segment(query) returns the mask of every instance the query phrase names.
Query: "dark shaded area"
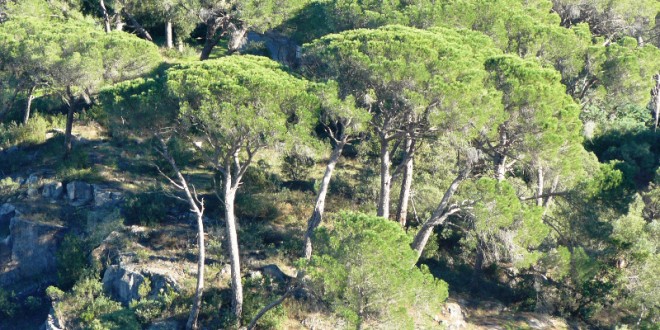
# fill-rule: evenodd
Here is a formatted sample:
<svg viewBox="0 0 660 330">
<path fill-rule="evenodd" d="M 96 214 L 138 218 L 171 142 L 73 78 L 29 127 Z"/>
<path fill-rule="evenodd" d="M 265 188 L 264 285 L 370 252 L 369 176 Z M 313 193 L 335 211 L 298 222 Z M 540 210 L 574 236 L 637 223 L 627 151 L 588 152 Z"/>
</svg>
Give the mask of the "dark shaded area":
<svg viewBox="0 0 660 330">
<path fill-rule="evenodd" d="M 611 131 L 601 135 L 585 143 L 585 148 L 595 154 L 601 163 L 606 163 L 612 161 L 618 161 L 615 167 L 623 173 L 624 177 L 624 184 L 627 188 L 631 188 L 640 190 L 645 188 L 654 179 L 660 160 L 660 133 L 654 131 L 650 129 L 639 131 L 630 131 L 626 132 L 616 131 Z"/>
</svg>

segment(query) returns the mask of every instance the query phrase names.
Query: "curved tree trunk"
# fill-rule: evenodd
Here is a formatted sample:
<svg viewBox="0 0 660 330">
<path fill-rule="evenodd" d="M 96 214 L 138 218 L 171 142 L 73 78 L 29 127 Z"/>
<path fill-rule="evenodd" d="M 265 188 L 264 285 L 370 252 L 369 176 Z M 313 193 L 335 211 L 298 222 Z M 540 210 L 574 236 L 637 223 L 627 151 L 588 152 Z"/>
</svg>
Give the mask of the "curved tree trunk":
<svg viewBox="0 0 660 330">
<path fill-rule="evenodd" d="M 142 27 L 142 25 L 129 13 L 125 10 L 122 9 L 122 12 L 130 22 L 130 23 L 137 34 L 140 37 L 149 41 L 153 42 L 153 39 L 147 30 Z"/>
<path fill-rule="evenodd" d="M 211 18 L 206 22 L 207 28 L 204 46 L 200 55 L 200 60 L 205 60 L 209 58 L 211 53 L 213 49 L 218 43 L 222 35 L 217 32 L 221 27 L 221 22 L 216 18 Z"/>
<path fill-rule="evenodd" d="M 312 215 L 308 221 L 308 225 L 304 239 L 304 256 L 306 259 L 310 259 L 312 254 L 312 244 L 311 239 L 315 230 L 321 223 L 324 210 L 326 196 L 333 171 L 341 155 L 343 148 L 347 142 L 348 138 L 344 136 L 335 147 L 327 164 L 324 176 L 321 183 L 314 210 Z"/>
<path fill-rule="evenodd" d="M 400 195 L 399 198 L 397 210 L 397 220 L 401 226 L 405 228 L 407 224 L 407 219 L 408 207 L 411 193 L 411 189 L 413 178 L 413 157 L 410 155 L 414 154 L 414 143 L 412 139 L 408 138 L 406 140 L 406 151 L 408 156 L 406 157 Z"/>
<path fill-rule="evenodd" d="M 454 180 L 445 192 L 441 201 L 429 220 L 424 223 L 419 231 L 415 236 L 411 245 L 411 248 L 417 252 L 418 259 L 422 253 L 435 227 L 444 223 L 449 216 L 461 210 L 460 208 L 448 209 L 449 201 L 453 196 L 463 180 L 467 177 L 467 171 L 462 171 Z"/>
<path fill-rule="evenodd" d="M 377 215 L 385 218 L 389 218 L 389 214 L 391 186 L 391 181 L 392 177 L 390 171 L 391 163 L 389 147 L 389 143 L 387 139 L 381 136 L 380 141 L 381 145 L 380 156 L 380 192 Z"/>
<path fill-rule="evenodd" d="M 36 88 L 36 86 L 32 86 L 34 87 L 31 87 L 28 93 L 28 95 L 26 107 L 24 115 L 23 124 L 27 126 L 30 116 L 31 112 L 31 108 L 32 102 L 34 98 L 34 92 Z"/>
<path fill-rule="evenodd" d="M 231 167 L 228 163 L 225 167 L 224 198 L 226 225 L 227 234 L 230 258 L 231 274 L 232 302 L 232 312 L 240 325 L 243 303 L 243 295 L 241 277 L 239 250 L 236 221 L 234 211 L 234 204 L 237 185 L 232 185 L 232 180 Z"/>
<path fill-rule="evenodd" d="M 169 50 L 170 49 L 174 48 L 173 35 L 173 30 L 172 23 L 169 19 L 166 23 L 166 46 Z"/>
</svg>

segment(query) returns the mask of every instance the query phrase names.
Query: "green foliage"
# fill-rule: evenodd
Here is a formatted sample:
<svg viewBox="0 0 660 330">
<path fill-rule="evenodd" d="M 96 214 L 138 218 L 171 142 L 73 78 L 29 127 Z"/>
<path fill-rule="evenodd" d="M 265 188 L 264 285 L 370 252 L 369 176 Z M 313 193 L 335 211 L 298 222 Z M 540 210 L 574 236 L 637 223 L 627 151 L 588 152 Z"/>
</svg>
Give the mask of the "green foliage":
<svg viewBox="0 0 660 330">
<path fill-rule="evenodd" d="M 53 287 L 48 288 L 47 293 L 54 301 L 54 306 L 60 321 L 74 328 L 91 329 L 115 330 L 124 329 L 134 329 L 136 330 L 141 328 L 134 314 L 130 311 L 122 308 L 120 304 L 111 300 L 103 294 L 103 287 L 101 282 L 96 278 L 87 276 L 80 279 L 74 286 L 70 292 L 65 293 L 58 289 Z"/>
<path fill-rule="evenodd" d="M 86 241 L 75 234 L 67 234 L 62 241 L 62 242 L 56 253 L 58 286 L 62 288 L 70 288 L 80 279 L 82 275 L 87 274 L 90 266 L 89 261 L 89 248 Z"/>
<path fill-rule="evenodd" d="M 415 252 L 409 248 L 410 239 L 396 223 L 380 218 L 365 215 L 348 213 L 342 215 L 331 231 L 324 228 L 317 231 L 316 253 L 308 263 L 304 264 L 305 272 L 312 278 L 314 290 L 330 305 L 333 311 L 356 326 L 367 325 L 403 328 L 416 328 L 428 326 L 434 322 L 431 318 L 447 297 L 447 284 L 433 277 L 426 268 L 420 269 L 414 266 L 416 258 Z"/>
<path fill-rule="evenodd" d="M 123 210 L 123 214 L 125 219 L 126 224 L 136 224 L 150 226 L 154 226 L 162 222 L 166 219 L 167 213 L 172 204 L 172 200 L 165 195 L 164 191 L 157 189 L 152 189 L 146 191 L 137 193 L 127 197 L 125 203 Z"/>
<path fill-rule="evenodd" d="M 281 168 L 282 173 L 291 180 L 298 181 L 303 181 L 307 179 L 311 170 L 315 164 L 314 158 L 301 152 L 296 151 L 292 151 L 285 154 L 283 158 L 283 162 Z"/>
<path fill-rule="evenodd" d="M 246 324 L 265 306 L 280 297 L 274 290 L 274 286 L 269 277 L 264 277 L 245 280 L 244 289 L 246 295 L 244 303 L 244 310 L 243 319 Z M 284 306 L 280 304 L 265 315 L 257 323 L 258 329 L 285 329 L 284 323 L 287 318 L 287 312 Z"/>
<path fill-rule="evenodd" d="M 46 141 L 46 132 L 54 128 L 62 129 L 63 126 L 62 118 L 52 117 L 44 117 L 36 113 L 28 123 L 27 125 L 20 125 L 15 122 L 4 124 L 0 123 L 0 148 L 6 149 L 13 146 L 26 146 L 39 144 Z"/>
<path fill-rule="evenodd" d="M 12 318 L 15 314 L 18 309 L 19 305 L 15 300 L 15 295 L 13 291 L 11 292 L 4 289 L 0 287 L 0 315 L 7 318 Z"/>
</svg>

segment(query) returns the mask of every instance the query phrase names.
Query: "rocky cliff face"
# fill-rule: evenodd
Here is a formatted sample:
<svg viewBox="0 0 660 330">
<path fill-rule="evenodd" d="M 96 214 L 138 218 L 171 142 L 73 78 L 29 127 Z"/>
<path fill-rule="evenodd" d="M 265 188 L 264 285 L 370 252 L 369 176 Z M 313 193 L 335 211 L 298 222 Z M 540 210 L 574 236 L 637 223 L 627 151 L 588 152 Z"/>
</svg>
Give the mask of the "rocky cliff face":
<svg viewBox="0 0 660 330">
<path fill-rule="evenodd" d="M 66 230 L 63 226 L 39 223 L 31 220 L 22 215 L 11 218 L 9 227 L 10 235 L 0 242 L 0 277 L 0 286 L 7 286 L 20 281 L 37 278 L 43 281 L 51 282 L 55 280 L 56 270 L 56 251 Z"/>
</svg>

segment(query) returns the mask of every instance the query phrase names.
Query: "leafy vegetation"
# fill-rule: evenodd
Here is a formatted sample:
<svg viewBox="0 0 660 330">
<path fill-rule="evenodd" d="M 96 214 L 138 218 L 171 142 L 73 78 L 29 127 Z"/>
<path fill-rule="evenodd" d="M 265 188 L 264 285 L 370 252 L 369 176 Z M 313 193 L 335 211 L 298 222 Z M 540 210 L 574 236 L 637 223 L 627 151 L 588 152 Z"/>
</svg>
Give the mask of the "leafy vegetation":
<svg viewBox="0 0 660 330">
<path fill-rule="evenodd" d="M 595 328 L 612 327 L 654 328 L 660 321 L 660 153 L 657 130 L 660 119 L 660 27 L 655 24 L 660 11 L 659 1 L 561 0 L 361 1 L 355 0 L 237 1 L 185 0 L 0 0 L 0 201 L 24 206 L 27 216 L 54 212 L 68 231 L 57 247 L 57 286 L 47 289 L 59 321 L 71 329 L 139 329 L 160 321 L 186 322 L 186 328 L 286 328 L 318 316 L 337 321 L 327 327 L 372 328 L 435 328 L 447 297 L 459 295 L 471 301 L 499 300 L 512 310 L 550 314 Z M 182 284 L 152 295 L 148 283 L 139 289 L 140 299 L 126 307 L 108 298 L 98 277 L 104 267 L 125 262 L 163 266 Z M 77 180 L 121 190 L 122 202 L 107 210 L 42 203 L 38 177 L 65 184 Z M 40 313 L 47 299 L 9 287 L 0 289 L 0 328 L 27 313 Z M 0 219 L 0 260 L 11 260 L 11 219 Z"/>
</svg>

